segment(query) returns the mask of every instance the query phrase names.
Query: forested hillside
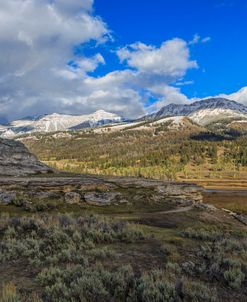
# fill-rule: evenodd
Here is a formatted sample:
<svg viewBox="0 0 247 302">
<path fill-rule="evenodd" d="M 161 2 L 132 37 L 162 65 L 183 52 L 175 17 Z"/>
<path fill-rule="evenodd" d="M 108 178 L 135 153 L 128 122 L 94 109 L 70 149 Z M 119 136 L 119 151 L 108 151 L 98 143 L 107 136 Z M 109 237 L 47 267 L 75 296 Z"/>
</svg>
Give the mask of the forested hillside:
<svg viewBox="0 0 247 302">
<path fill-rule="evenodd" d="M 31 138 L 23 140 L 30 150 L 34 153 L 43 161 L 56 168 L 71 172 L 131 176 L 140 176 L 161 179 L 177 179 L 222 178 L 227 179 L 238 178 L 246 178 L 247 172 L 247 136 L 234 130 L 227 133 L 200 132 L 182 131 L 167 131 L 161 126 L 152 131 L 122 131 L 114 133 L 108 133 L 98 134 L 91 131 L 69 133 L 62 135 L 53 134 L 45 135 L 41 135 Z"/>
</svg>

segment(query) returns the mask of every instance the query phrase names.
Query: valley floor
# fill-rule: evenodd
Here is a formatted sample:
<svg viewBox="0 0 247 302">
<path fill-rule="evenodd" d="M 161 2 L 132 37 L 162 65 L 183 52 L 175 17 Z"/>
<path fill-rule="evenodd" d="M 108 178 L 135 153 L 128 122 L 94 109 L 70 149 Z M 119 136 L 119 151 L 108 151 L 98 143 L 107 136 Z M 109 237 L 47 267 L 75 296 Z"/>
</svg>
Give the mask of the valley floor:
<svg viewBox="0 0 247 302">
<path fill-rule="evenodd" d="M 153 185 L 158 183 L 153 182 L 150 188 L 148 180 L 120 178 L 118 182 L 121 186 L 120 193 L 132 202 L 103 206 L 91 205 L 86 203 L 70 204 L 45 198 L 42 202 L 43 208 L 38 200 L 33 200 L 32 205 L 23 203 L 20 195 L 19 200 L 7 205 L 1 205 L 0 230 L 0 283 L 2 287 L 0 294 L 0 302 L 38 302 L 67 302 L 86 301 L 90 302 L 107 301 L 159 302 L 186 301 L 245 302 L 247 294 L 247 227 L 236 219 L 219 208 L 231 206 L 231 200 L 245 208 L 247 191 L 206 190 L 203 195 L 204 201 L 215 206 L 219 209 L 201 204 L 178 203 L 167 197 L 161 199 Z M 54 191 L 57 183 L 65 181 L 64 192 L 71 190 L 73 178 L 58 174 L 56 178 L 52 175 L 47 178 L 43 177 L 30 179 L 24 178 L 18 180 L 29 190 L 33 190 L 35 182 L 40 189 L 41 184 Z M 76 190 L 92 190 L 92 182 L 99 180 L 93 189 L 104 196 L 108 191 L 101 183 L 104 177 L 91 176 L 83 181 L 75 178 Z M 2 186 L 12 180 L 11 189 L 17 188 L 18 179 L 6 179 L 2 179 Z M 117 179 L 107 179 L 107 185 L 115 185 Z M 47 205 L 55 202 L 55 207 L 45 207 Z M 137 187 L 143 184 L 148 187 Z"/>
</svg>

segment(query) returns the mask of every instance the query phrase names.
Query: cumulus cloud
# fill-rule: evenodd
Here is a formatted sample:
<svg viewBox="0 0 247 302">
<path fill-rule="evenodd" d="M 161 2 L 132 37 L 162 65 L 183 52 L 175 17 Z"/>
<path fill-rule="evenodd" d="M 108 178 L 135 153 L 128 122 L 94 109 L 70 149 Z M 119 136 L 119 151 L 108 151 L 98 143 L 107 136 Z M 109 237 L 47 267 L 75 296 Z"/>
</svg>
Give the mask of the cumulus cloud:
<svg viewBox="0 0 247 302">
<path fill-rule="evenodd" d="M 95 46 L 95 53 L 88 57 L 81 53 L 75 55 L 74 48 L 79 45 L 86 47 L 86 43 L 93 40 L 98 45 L 106 42 L 110 35 L 109 29 L 100 17 L 94 15 L 93 8 L 93 0 L 10 0 L 1 2 L 0 13 L 0 115 L 11 119 L 27 115 L 57 112 L 64 113 L 90 113 L 99 109 L 104 109 L 132 118 L 143 115 L 146 111 L 154 111 L 170 103 L 185 103 L 192 102 L 181 91 L 180 87 L 193 83 L 183 79 L 189 69 L 198 68 L 197 62 L 190 57 L 190 47 L 195 44 L 210 42 L 210 37 L 202 37 L 196 34 L 190 42 L 175 38 L 164 42 L 159 46 L 149 45 L 141 42 L 137 42 L 118 49 L 116 53 L 119 59 L 120 63 L 124 64 L 125 68 L 113 71 L 103 76 L 95 77 L 90 74 L 100 66 L 108 63 Z M 219 95 L 247 105 L 247 86 L 229 95 Z M 145 103 L 150 98 L 158 100 L 146 110 Z"/>
<path fill-rule="evenodd" d="M 79 57 L 81 58 L 75 58 L 76 70 L 67 65 L 68 61 L 74 58 L 73 48 L 77 45 L 93 40 L 99 42 L 104 41 L 108 33 L 107 25 L 99 18 L 92 14 L 92 0 L 12 0 L 2 2 L 0 10 L 0 100 L 1 112 L 6 113 L 10 118 L 16 115 L 33 113 L 37 105 L 37 111 L 41 110 L 43 105 L 43 110 L 48 110 L 51 105 L 46 103 L 52 103 L 56 104 L 56 99 L 68 95 L 66 89 L 73 89 L 75 94 L 77 92 L 78 78 L 88 72 L 96 69 L 98 65 L 105 63 L 103 58 L 99 53 L 91 58 Z"/>
<path fill-rule="evenodd" d="M 153 92 L 162 96 L 163 97 L 160 97 L 158 101 L 153 104 L 148 108 L 148 112 L 151 113 L 155 112 L 162 108 L 162 107 L 172 103 L 177 104 L 187 104 L 192 102 L 192 100 L 182 93 L 179 88 L 171 86 L 162 86 L 164 87 L 159 86 L 155 87 L 155 85 L 152 89 L 152 93 Z"/>
<path fill-rule="evenodd" d="M 222 97 L 241 103 L 247 106 L 247 86 L 240 89 L 240 90 L 231 94 L 221 94 L 218 96 Z"/>
<path fill-rule="evenodd" d="M 153 97 L 157 98 L 157 102 L 148 109 L 148 111 L 152 111 L 158 109 L 163 106 L 170 103 L 185 103 L 189 100 L 183 93 L 182 95 L 180 88 L 172 86 L 175 84 L 179 84 L 189 69 L 198 68 L 198 65 L 196 61 L 190 59 L 190 53 L 188 43 L 181 39 L 176 38 L 174 39 L 163 42 L 160 47 L 145 44 L 140 42 L 132 44 L 118 50 L 117 54 L 121 62 L 126 62 L 129 68 L 128 77 L 133 86 L 135 86 L 139 89 L 147 90 L 149 95 L 151 94 Z"/>
<path fill-rule="evenodd" d="M 55 74 L 66 79 L 71 80 L 78 79 L 82 79 L 87 77 L 87 73 L 95 71 L 100 64 L 105 64 L 105 61 L 102 55 L 98 53 L 94 56 L 90 58 L 89 57 L 85 57 L 72 61 L 68 65 L 65 69 L 56 69 L 54 70 Z"/>
<path fill-rule="evenodd" d="M 90 12 L 92 10 L 93 0 L 85 0 L 81 1 L 75 0 L 54 0 L 50 2 L 54 5 L 56 5 L 57 9 L 61 12 L 66 15 L 73 15 L 78 13 L 78 11 L 83 10 L 89 11 Z"/>
<path fill-rule="evenodd" d="M 95 49 L 95 53 L 90 56 L 74 53 L 75 47 L 79 45 L 85 46 L 87 42 L 94 40 L 97 44 L 106 42 L 110 34 L 107 26 L 100 17 L 95 16 L 93 12 L 93 0 L 9 0 L 1 3 L 0 14 L 0 110 L 1 114 L 11 119 L 28 115 L 57 112 L 66 113 L 89 113 L 98 109 L 103 109 L 115 112 L 130 117 L 136 117 L 144 114 L 144 104 L 150 96 L 157 98 L 157 106 L 171 102 L 186 102 L 187 98 L 183 95 L 178 87 L 172 87 L 177 83 L 182 83 L 184 76 L 189 69 L 197 67 L 197 62 L 190 58 L 189 44 L 185 41 L 178 38 L 163 42 L 159 47 L 138 42 L 119 49 L 117 53 L 120 61 L 125 65 L 125 69 L 113 71 L 101 77 L 94 77 L 90 75 L 101 65 L 107 64 L 103 56 Z"/>
<path fill-rule="evenodd" d="M 187 43 L 183 40 L 177 38 L 165 42 L 158 48 L 154 46 L 146 45 L 142 43 L 136 43 L 128 46 L 124 48 L 118 50 L 117 54 L 122 62 L 126 61 L 129 66 L 143 73 L 161 76 L 169 78 L 178 78 L 184 76 L 184 75 L 188 69 L 197 67 L 196 61 L 190 60 L 190 55 Z"/>
</svg>

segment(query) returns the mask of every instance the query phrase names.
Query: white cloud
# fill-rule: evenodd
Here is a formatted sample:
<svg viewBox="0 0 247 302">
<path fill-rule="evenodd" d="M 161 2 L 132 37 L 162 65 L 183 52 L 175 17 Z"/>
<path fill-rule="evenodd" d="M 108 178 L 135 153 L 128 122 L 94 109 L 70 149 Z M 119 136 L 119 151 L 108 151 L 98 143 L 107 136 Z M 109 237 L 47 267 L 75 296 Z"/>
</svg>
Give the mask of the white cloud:
<svg viewBox="0 0 247 302">
<path fill-rule="evenodd" d="M 81 1 L 75 0 L 54 0 L 50 2 L 54 5 L 56 5 L 57 9 L 65 15 L 73 15 L 77 13 L 80 11 L 85 10 L 91 12 L 93 3 L 93 0 L 85 0 Z"/>
<path fill-rule="evenodd" d="M 144 103 L 150 95 L 159 99 L 157 106 L 171 102 L 185 102 L 187 99 L 178 88 L 172 87 L 177 83 L 182 83 L 184 76 L 189 69 L 198 67 L 196 61 L 190 59 L 190 50 L 187 42 L 177 38 L 165 42 L 159 47 L 138 42 L 119 49 L 117 53 L 121 62 L 125 62 L 127 66 L 125 70 L 115 70 L 101 77 L 89 76 L 89 73 L 95 71 L 99 65 L 107 63 L 101 54 L 95 49 L 96 54 L 89 56 L 76 56 L 73 52 L 74 47 L 93 40 L 97 43 L 104 43 L 109 35 L 109 30 L 106 24 L 98 17 L 93 14 L 93 0 L 9 0 L 1 2 L 0 13 L 0 113 L 11 119 L 26 115 L 56 112 L 67 113 L 89 113 L 98 109 L 103 109 L 116 112 L 125 116 L 134 117 L 144 114 Z M 73 63 L 68 65 L 68 61 Z"/>
<path fill-rule="evenodd" d="M 116 112 L 126 117 L 135 117 L 144 114 L 143 106 L 141 104 L 141 100 L 139 94 L 135 90 L 129 89 L 123 89 L 116 87 L 111 87 L 111 89 L 106 88 L 102 90 L 98 88 L 94 90 L 86 96 L 79 96 L 74 99 L 64 100 L 65 104 L 67 100 L 71 103 L 66 105 L 72 105 L 74 110 L 80 110 L 82 104 L 87 107 L 90 103 L 90 109 L 94 111 L 99 109 L 103 109 L 110 112 Z"/>
<path fill-rule="evenodd" d="M 151 112 L 155 112 L 162 108 L 162 107 L 172 103 L 177 104 L 187 104 L 191 102 L 191 100 L 186 97 L 183 93 L 181 93 L 180 89 L 172 86 L 166 86 L 160 87 L 162 86 L 152 87 L 152 92 L 163 96 L 156 102 L 151 106 L 148 108 L 148 112 L 153 113 Z"/>
<path fill-rule="evenodd" d="M 188 69 L 197 67 L 196 61 L 190 60 L 190 55 L 187 43 L 183 40 L 177 38 L 165 42 L 158 48 L 154 46 L 146 45 L 142 43 L 137 43 L 133 44 L 121 49 L 119 49 L 117 53 L 121 61 L 126 61 L 129 66 L 139 71 L 139 72 L 169 77 L 175 77 L 175 78 L 184 76 Z"/>
<path fill-rule="evenodd" d="M 157 98 L 157 102 L 146 110 L 151 111 L 161 108 L 160 107 L 170 103 L 184 103 L 190 100 L 183 94 L 181 92 L 180 88 L 172 86 L 175 84 L 186 83 L 181 81 L 188 70 L 194 68 L 198 68 L 198 65 L 196 61 L 190 59 L 190 53 L 188 43 L 183 40 L 175 38 L 174 39 L 163 42 L 160 47 L 151 46 L 140 42 L 132 44 L 118 50 L 117 54 L 121 62 L 126 62 L 129 68 L 126 78 L 127 78 L 129 83 L 135 88 L 144 90 L 147 94 L 147 97 L 150 96 Z"/>
<path fill-rule="evenodd" d="M 78 79 L 82 79 L 87 77 L 87 73 L 95 71 L 100 64 L 105 64 L 105 61 L 102 55 L 99 53 L 92 57 L 85 57 L 75 60 L 70 64 L 73 64 L 68 66 L 64 69 L 59 70 L 55 69 L 54 72 L 55 74 L 65 79 L 71 80 Z"/>
<path fill-rule="evenodd" d="M 206 37 L 201 40 L 202 43 L 206 43 L 211 41 L 211 37 Z"/>
<path fill-rule="evenodd" d="M 231 94 L 221 94 L 218 96 L 222 97 L 241 103 L 247 106 L 247 86 L 240 89 L 240 90 Z"/>
<path fill-rule="evenodd" d="M 76 61 L 76 63 L 80 69 L 87 71 L 93 71 L 97 68 L 99 64 L 105 64 L 105 61 L 102 55 L 100 54 L 96 54 L 93 58 L 89 59 L 90 58 L 84 58 L 80 60 Z"/>
<path fill-rule="evenodd" d="M 123 70 L 121 71 L 115 71 L 108 74 L 102 77 L 97 78 L 91 77 L 86 78 L 84 82 L 87 88 L 90 92 L 88 96 L 91 105 L 93 104 L 95 109 L 98 109 L 99 104 L 101 105 L 101 109 L 109 110 L 110 111 L 114 111 L 126 117 L 135 117 L 140 116 L 144 114 L 144 103 L 145 99 L 140 96 L 138 83 L 136 74 L 130 70 Z"/>
<path fill-rule="evenodd" d="M 68 67 L 66 67 L 68 61 L 73 59 L 73 48 L 77 45 L 93 40 L 98 42 L 103 41 L 108 33 L 107 25 L 99 18 L 92 14 L 92 0 L 12 0 L 1 2 L 0 13 L 0 100 L 1 112 L 7 114 L 10 118 L 17 115 L 28 114 L 35 110 L 31 105 L 37 104 L 37 110 L 41 110 L 43 105 L 43 110 L 48 110 L 50 106 L 50 102 L 55 104 L 54 98 L 68 95 L 66 89 L 73 89 L 77 94 L 77 77 L 97 68 L 98 64 L 104 63 L 103 57 L 99 54 L 90 58 L 82 57 L 77 59 L 78 69 L 76 72 Z"/>
<path fill-rule="evenodd" d="M 211 41 L 211 37 L 208 36 L 203 38 L 199 35 L 197 34 L 196 33 L 191 41 L 189 41 L 189 45 L 194 45 L 200 43 L 202 43 L 203 44 Z"/>
<path fill-rule="evenodd" d="M 201 38 L 198 34 L 195 34 L 192 40 L 190 41 L 189 42 L 190 45 L 198 44 Z"/>
</svg>

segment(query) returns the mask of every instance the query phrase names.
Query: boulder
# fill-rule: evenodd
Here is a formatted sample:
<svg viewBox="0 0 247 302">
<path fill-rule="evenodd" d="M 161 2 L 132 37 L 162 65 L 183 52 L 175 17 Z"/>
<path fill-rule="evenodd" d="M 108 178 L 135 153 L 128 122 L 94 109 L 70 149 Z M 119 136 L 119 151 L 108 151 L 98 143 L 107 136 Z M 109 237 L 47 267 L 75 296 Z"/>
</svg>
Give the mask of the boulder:
<svg viewBox="0 0 247 302">
<path fill-rule="evenodd" d="M 203 198 L 202 197 L 202 188 L 199 187 L 192 184 L 180 183 L 176 183 L 172 182 L 170 183 L 162 184 L 157 187 L 157 192 L 162 194 L 162 195 L 167 197 L 178 204 L 182 204 L 186 205 L 202 203 Z"/>
<path fill-rule="evenodd" d="M 84 198 L 86 202 L 90 204 L 101 205 L 107 205 L 117 201 L 117 196 L 118 198 L 122 195 L 120 193 L 114 192 L 88 192 L 84 194 Z"/>
<path fill-rule="evenodd" d="M 1 190 L 0 195 L 0 204 L 2 204 L 7 205 L 12 203 L 16 197 L 16 193 L 14 192 L 2 192 Z"/>
<path fill-rule="evenodd" d="M 233 216 L 239 221 L 243 224 L 247 226 L 247 216 L 243 214 L 234 214 Z"/>
<path fill-rule="evenodd" d="M 217 209 L 214 205 L 203 203 L 199 203 L 194 205 L 196 206 L 194 207 L 204 210 L 213 211 L 217 211 Z"/>
<path fill-rule="evenodd" d="M 66 203 L 71 204 L 79 204 L 81 201 L 81 195 L 79 193 L 73 192 L 66 192 L 64 198 Z"/>
<path fill-rule="evenodd" d="M 0 176 L 21 176 L 35 174 L 43 174 L 48 173 L 53 171 L 53 169 L 40 162 L 34 155 L 30 153 L 26 147 L 20 142 L 12 140 L 0 139 Z"/>
</svg>

